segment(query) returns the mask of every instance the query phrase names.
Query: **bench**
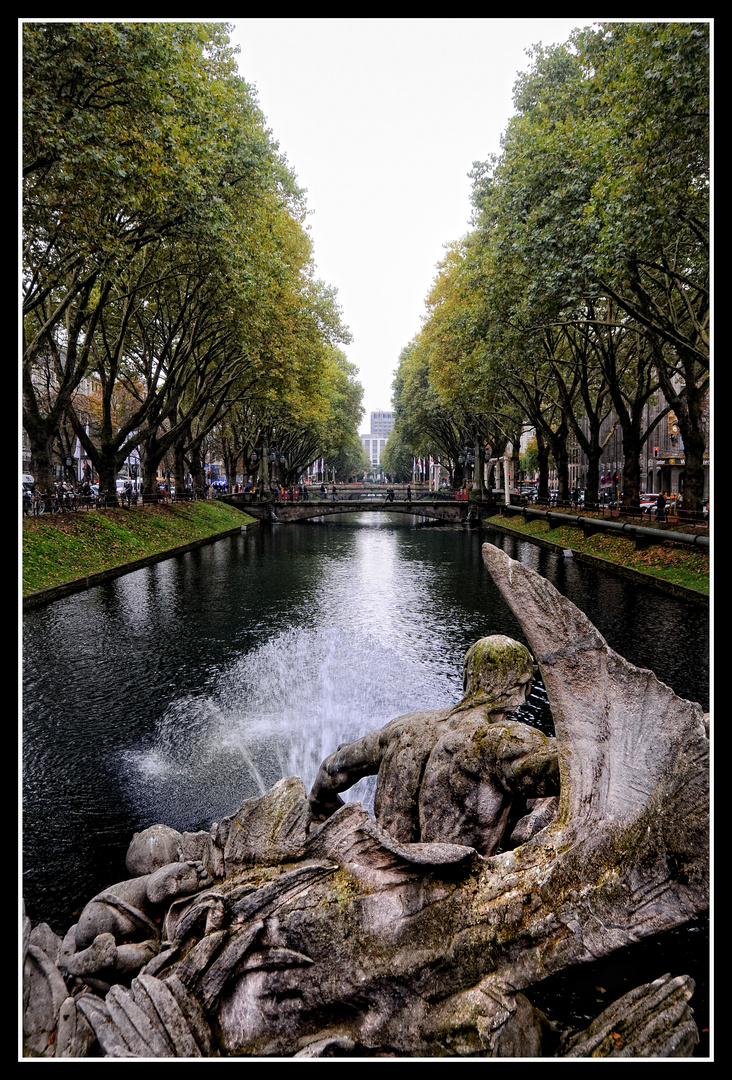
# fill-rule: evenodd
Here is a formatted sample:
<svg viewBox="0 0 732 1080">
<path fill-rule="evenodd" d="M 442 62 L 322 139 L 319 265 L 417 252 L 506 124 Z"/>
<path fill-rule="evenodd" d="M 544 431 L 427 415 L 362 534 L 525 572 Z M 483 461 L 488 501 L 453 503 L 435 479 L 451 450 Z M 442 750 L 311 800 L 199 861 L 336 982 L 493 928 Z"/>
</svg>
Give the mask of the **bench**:
<svg viewBox="0 0 732 1080">
<path fill-rule="evenodd" d="M 619 511 L 619 517 L 623 518 L 624 517 L 635 519 L 643 519 L 647 517 L 647 515 L 641 507 L 622 506 Z"/>
</svg>

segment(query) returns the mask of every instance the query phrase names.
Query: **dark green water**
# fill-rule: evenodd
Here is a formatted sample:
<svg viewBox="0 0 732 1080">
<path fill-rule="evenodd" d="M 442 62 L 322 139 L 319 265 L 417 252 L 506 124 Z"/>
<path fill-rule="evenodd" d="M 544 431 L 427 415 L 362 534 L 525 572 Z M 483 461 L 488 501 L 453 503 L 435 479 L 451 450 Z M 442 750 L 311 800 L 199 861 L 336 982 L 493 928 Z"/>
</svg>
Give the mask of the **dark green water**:
<svg viewBox="0 0 732 1080">
<path fill-rule="evenodd" d="M 322 759 L 339 745 L 412 709 L 436 707 L 460 699 L 462 654 L 479 636 L 502 632 L 523 640 L 522 632 L 483 567 L 479 546 L 488 539 L 541 572 L 585 611 L 614 649 L 636 664 L 648 667 L 682 696 L 708 704 L 708 614 L 704 608 L 672 599 L 502 535 L 456 528 L 415 527 L 418 519 L 369 513 L 315 522 L 258 528 L 26 613 L 24 620 L 23 709 L 24 898 L 32 922 L 47 921 L 62 934 L 74 920 L 73 913 L 99 889 L 125 877 L 124 856 L 133 832 L 158 821 L 186 830 L 202 828 L 234 812 L 243 799 L 264 791 L 281 776 L 299 774 L 309 786 Z M 540 688 L 530 706 L 540 726 L 547 721 Z M 362 781 L 355 795 L 367 803 L 370 781 Z"/>
</svg>

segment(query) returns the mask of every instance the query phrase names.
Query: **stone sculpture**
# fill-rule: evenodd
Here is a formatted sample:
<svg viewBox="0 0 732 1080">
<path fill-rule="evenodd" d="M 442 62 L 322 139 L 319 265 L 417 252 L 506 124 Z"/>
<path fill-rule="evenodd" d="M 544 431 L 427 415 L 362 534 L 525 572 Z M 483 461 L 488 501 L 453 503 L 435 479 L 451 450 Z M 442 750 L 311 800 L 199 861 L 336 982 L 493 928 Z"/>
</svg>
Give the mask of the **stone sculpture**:
<svg viewBox="0 0 732 1080">
<path fill-rule="evenodd" d="M 701 706 L 678 698 L 650 672 L 635 667 L 614 653 L 585 616 L 540 576 L 486 544 L 483 559 L 521 624 L 547 687 L 557 738 L 541 742 L 541 767 L 523 792 L 522 754 L 488 759 L 474 748 L 495 732 L 512 730 L 509 713 L 526 682 L 513 681 L 504 703 L 477 701 L 469 670 L 465 708 L 428 715 L 429 740 L 416 757 L 427 765 L 435 752 L 434 784 L 444 794 L 471 775 L 491 793 L 500 775 L 509 802 L 559 786 L 558 797 L 547 793 L 513 830 L 509 849 L 492 854 L 505 807 L 446 819 L 446 829 L 425 808 L 436 804 L 409 765 L 410 789 L 392 792 L 389 777 L 403 775 L 387 751 L 402 757 L 418 724 L 413 715 L 386 727 L 385 751 L 375 754 L 370 736 L 327 760 L 310 799 L 299 778 L 287 778 L 207 832 L 175 833 L 157 825 L 133 841 L 131 889 L 141 905 L 159 903 L 164 913 L 158 935 L 148 936 L 138 973 L 121 963 L 91 972 L 94 949 L 105 959 L 105 933 L 119 955 L 118 926 L 93 937 L 95 910 L 62 941 L 49 928 L 24 922 L 24 1046 L 30 1056 L 191 1057 L 224 1056 L 348 1057 L 352 1056 L 473 1057 L 690 1056 L 698 1034 L 688 1004 L 694 985 L 688 977 L 666 975 L 629 993 L 580 1033 L 559 1032 L 531 1003 L 531 985 L 551 974 L 685 922 L 708 906 L 708 733 Z M 339 786 L 364 766 L 379 770 L 380 800 L 376 821 L 357 804 L 338 805 Z M 462 720 L 471 751 L 457 738 Z M 458 767 L 441 768 L 449 757 Z"/>
<path fill-rule="evenodd" d="M 493 635 L 474 644 L 464 658 L 463 701 L 449 709 L 413 713 L 396 719 L 352 744 L 342 746 L 322 763 L 309 800 L 314 820 L 323 820 L 343 805 L 337 793 L 351 787 L 364 776 L 378 774 L 374 806 L 377 822 L 395 839 L 405 841 L 451 842 L 470 845 L 482 855 L 494 855 L 503 839 L 511 810 L 517 801 L 534 801 L 558 794 L 559 779 L 555 739 L 509 717 L 527 698 L 536 667 L 528 648 L 502 635 Z M 529 822 L 522 821 L 523 836 Z"/>
</svg>

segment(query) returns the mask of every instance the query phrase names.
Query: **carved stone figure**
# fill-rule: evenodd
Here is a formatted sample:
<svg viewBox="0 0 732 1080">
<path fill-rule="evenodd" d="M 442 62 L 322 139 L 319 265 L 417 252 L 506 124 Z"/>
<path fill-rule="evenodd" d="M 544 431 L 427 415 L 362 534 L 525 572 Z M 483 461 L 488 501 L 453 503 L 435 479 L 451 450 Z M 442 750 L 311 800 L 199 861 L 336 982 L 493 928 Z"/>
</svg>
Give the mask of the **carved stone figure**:
<svg viewBox="0 0 732 1080">
<path fill-rule="evenodd" d="M 164 914 L 158 952 L 135 974 L 118 972 L 111 987 L 67 967 L 76 949 L 75 928 L 60 946 L 55 935 L 24 920 L 24 1024 L 26 1053 L 35 1056 L 187 1057 L 228 1056 L 350 1057 L 354 1056 L 473 1057 L 689 1056 L 698 1037 L 689 1003 L 694 983 L 685 975 L 665 973 L 612 1005 L 583 1032 L 560 1031 L 532 1004 L 532 986 L 546 977 L 681 924 L 708 907 L 708 732 L 701 706 L 679 698 L 653 675 L 618 656 L 581 612 L 539 575 L 487 544 L 482 553 L 495 582 L 520 621 L 549 695 L 557 739 L 546 741 L 539 776 L 559 776 L 559 794 L 539 796 L 512 838 L 513 848 L 490 855 L 449 837 L 470 835 L 488 851 L 494 844 L 503 809 L 475 810 L 442 826 L 422 809 L 438 802 L 425 791 L 432 782 L 447 798 L 471 776 L 490 793 L 505 783 L 509 802 L 524 788 L 523 757 L 493 744 L 490 759 L 474 742 L 499 731 L 511 732 L 514 695 L 492 710 L 473 700 L 430 721 L 424 777 L 412 763 L 404 770 L 369 748 L 354 751 L 373 768 L 378 761 L 382 820 L 393 805 L 387 829 L 355 803 L 335 807 L 339 769 L 326 767 L 311 802 L 299 778 L 286 778 L 208 831 L 163 836 L 178 856 L 176 869 L 152 898 L 150 864 L 137 860 L 141 906 L 157 897 Z M 386 744 L 401 758 L 419 726 L 409 718 L 391 731 Z M 402 774 L 410 778 L 410 790 L 386 791 Z M 426 766 L 437 748 L 440 765 L 428 779 Z M 360 768 L 346 760 L 347 781 Z M 459 741 L 460 719 L 471 719 Z"/>
<path fill-rule="evenodd" d="M 159 951 L 160 921 L 174 899 L 191 894 L 213 883 L 208 873 L 200 862 L 190 861 L 166 862 L 151 872 L 116 884 L 100 893 L 86 904 L 73 931 L 74 951 L 66 955 L 66 968 L 70 974 L 80 976 L 97 976 L 109 979 L 114 971 L 119 975 L 137 971 Z M 127 860 L 128 868 L 133 865 L 136 847 L 141 840 L 138 835 L 129 849 Z"/>
<path fill-rule="evenodd" d="M 515 800 L 558 795 L 558 762 L 554 739 L 507 716 L 526 701 L 536 667 L 528 648 L 501 634 L 481 639 L 465 654 L 463 682 L 464 698 L 455 708 L 408 714 L 353 743 L 342 746 L 322 763 L 309 799 L 314 818 L 321 821 L 343 804 L 337 793 L 346 790 L 364 776 L 378 774 L 374 805 L 376 819 L 396 840 L 460 843 L 470 845 L 482 855 L 492 855 L 499 848 Z"/>
</svg>

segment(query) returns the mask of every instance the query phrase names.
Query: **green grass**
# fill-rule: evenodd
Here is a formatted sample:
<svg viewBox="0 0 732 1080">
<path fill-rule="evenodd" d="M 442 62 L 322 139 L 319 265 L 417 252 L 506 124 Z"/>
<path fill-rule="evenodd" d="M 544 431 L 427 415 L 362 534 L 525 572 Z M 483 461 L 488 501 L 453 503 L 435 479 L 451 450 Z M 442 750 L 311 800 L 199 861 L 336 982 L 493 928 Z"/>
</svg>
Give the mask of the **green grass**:
<svg viewBox="0 0 732 1080">
<path fill-rule="evenodd" d="M 255 520 L 223 502 L 178 503 L 122 509 L 92 510 L 23 519 L 22 553 L 23 595 L 63 584 L 217 535 Z"/>
<path fill-rule="evenodd" d="M 498 515 L 486 520 L 486 523 L 507 527 L 512 531 L 545 540 L 564 548 L 569 548 L 663 580 L 708 595 L 710 570 L 708 551 L 665 544 L 654 544 L 640 550 L 636 550 L 634 541 L 629 538 L 597 533 L 585 539 L 581 529 L 570 526 L 561 526 L 550 530 L 546 520 L 532 520 L 525 522 L 518 516 L 507 518 Z"/>
</svg>

